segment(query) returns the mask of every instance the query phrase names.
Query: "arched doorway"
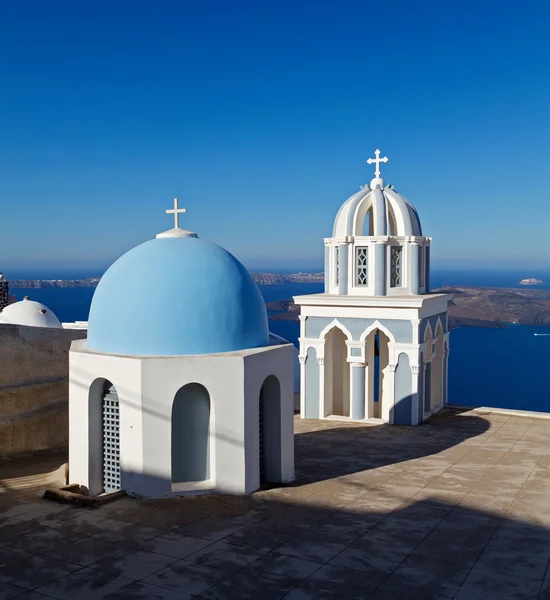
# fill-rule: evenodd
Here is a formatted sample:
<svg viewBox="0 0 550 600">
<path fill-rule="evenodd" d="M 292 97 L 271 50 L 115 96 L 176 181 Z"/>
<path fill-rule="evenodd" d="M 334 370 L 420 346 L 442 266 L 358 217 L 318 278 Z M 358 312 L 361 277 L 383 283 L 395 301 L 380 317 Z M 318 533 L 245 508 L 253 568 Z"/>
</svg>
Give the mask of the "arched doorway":
<svg viewBox="0 0 550 600">
<path fill-rule="evenodd" d="M 113 384 L 109 381 L 105 380 L 103 384 L 102 403 L 102 441 L 103 463 L 103 491 L 107 493 L 115 492 L 121 490 L 120 455 L 120 424 L 119 401 L 117 390 Z"/>
<path fill-rule="evenodd" d="M 350 416 L 350 366 L 347 360 L 347 347 L 346 342 L 347 338 L 343 331 L 337 327 L 333 327 L 327 334 L 325 338 L 325 352 L 324 359 L 325 379 L 324 394 L 325 392 L 324 412 L 324 416 L 334 415 L 348 417 Z"/>
<path fill-rule="evenodd" d="M 281 408 L 280 385 L 279 380 L 274 375 L 270 375 L 265 380 L 261 387 L 259 399 L 259 461 L 260 483 L 281 481 Z"/>
<path fill-rule="evenodd" d="M 198 383 L 191 383 L 184 386 L 176 393 L 173 404 L 171 429 L 172 433 L 171 447 L 172 465 L 172 484 L 177 484 L 204 481 L 210 479 L 210 399 L 207 389 Z"/>
</svg>

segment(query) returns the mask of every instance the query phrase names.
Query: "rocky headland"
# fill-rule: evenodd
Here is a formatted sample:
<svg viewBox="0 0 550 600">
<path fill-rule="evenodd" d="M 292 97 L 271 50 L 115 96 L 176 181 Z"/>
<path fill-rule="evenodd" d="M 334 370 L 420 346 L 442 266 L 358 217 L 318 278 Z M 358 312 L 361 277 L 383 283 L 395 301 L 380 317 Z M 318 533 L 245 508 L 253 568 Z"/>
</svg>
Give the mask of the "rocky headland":
<svg viewBox="0 0 550 600">
<path fill-rule="evenodd" d="M 449 308 L 449 323 L 451 328 L 462 327 L 505 327 L 512 323 L 524 325 L 550 325 L 550 290 L 538 290 L 507 288 L 473 287 L 463 287 L 445 286 L 432 292 L 450 293 L 454 296 Z M 299 310 L 292 300 L 284 300 L 277 302 L 270 302 L 266 304 L 270 314 L 270 319 L 298 321 Z"/>
</svg>

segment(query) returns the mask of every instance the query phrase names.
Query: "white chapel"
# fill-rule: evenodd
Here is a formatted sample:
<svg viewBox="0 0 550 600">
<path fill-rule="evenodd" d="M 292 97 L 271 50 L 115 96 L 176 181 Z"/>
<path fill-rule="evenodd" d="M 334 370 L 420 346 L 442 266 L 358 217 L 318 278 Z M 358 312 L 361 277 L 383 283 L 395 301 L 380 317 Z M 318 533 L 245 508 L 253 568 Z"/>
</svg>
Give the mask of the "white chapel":
<svg viewBox="0 0 550 600">
<path fill-rule="evenodd" d="M 174 200 L 175 227 L 125 253 L 106 271 L 95 292 L 90 310 L 87 339 L 73 341 L 70 352 L 69 401 L 69 481 L 83 486 L 92 495 L 120 490 L 136 496 L 153 497 L 214 492 L 247 494 L 259 488 L 262 481 L 289 482 L 294 478 L 294 347 L 288 343 L 270 344 L 266 307 L 258 287 L 242 264 L 226 250 L 179 227 L 178 216 L 183 211 Z"/>
<path fill-rule="evenodd" d="M 380 420 L 398 425 L 416 425 L 443 406 L 447 398 L 449 335 L 447 313 L 451 295 L 430 293 L 430 238 L 424 236 L 417 211 L 409 201 L 381 178 L 380 164 L 389 161 L 376 150 L 375 157 L 366 162 L 375 165 L 375 177 L 342 205 L 335 218 L 332 237 L 325 239 L 325 293 L 294 297 L 295 303 L 300 306 L 301 418 L 349 420 Z"/>
</svg>

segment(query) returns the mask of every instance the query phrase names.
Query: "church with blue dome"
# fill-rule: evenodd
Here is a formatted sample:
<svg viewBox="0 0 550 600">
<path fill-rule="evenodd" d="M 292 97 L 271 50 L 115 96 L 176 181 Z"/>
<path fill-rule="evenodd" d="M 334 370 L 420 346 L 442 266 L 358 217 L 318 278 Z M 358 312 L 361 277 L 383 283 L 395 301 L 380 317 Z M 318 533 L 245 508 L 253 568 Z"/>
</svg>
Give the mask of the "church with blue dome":
<svg viewBox="0 0 550 600">
<path fill-rule="evenodd" d="M 179 227 L 178 216 L 182 212 L 175 198 L 174 208 L 166 212 L 174 215 L 175 227 L 136 247 L 119 258 L 104 274 L 95 292 L 90 310 L 87 339 L 73 342 L 70 354 L 69 410 L 70 414 L 70 480 L 81 485 L 92 495 L 121 490 L 137 496 L 154 497 L 206 492 L 249 493 L 259 488 L 262 482 L 288 482 L 294 478 L 293 431 L 294 397 L 294 347 L 290 344 L 270 341 L 267 314 L 262 295 L 246 268 L 230 252 Z M 144 281 L 155 282 L 144 288 Z"/>
</svg>

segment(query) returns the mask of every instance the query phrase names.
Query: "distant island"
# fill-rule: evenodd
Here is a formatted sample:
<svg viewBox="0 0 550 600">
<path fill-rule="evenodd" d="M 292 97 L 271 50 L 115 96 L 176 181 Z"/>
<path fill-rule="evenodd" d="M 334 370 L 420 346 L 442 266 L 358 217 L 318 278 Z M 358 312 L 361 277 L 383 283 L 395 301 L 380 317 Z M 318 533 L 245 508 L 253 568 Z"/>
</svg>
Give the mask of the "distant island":
<svg viewBox="0 0 550 600">
<path fill-rule="evenodd" d="M 22 280 L 12 280 L 8 283 L 12 289 L 68 288 L 84 288 L 97 287 L 100 277 L 91 277 L 93 278 L 64 280 L 58 279 Z M 322 283 L 324 280 L 324 273 L 304 273 L 300 272 L 292 274 L 283 275 L 274 273 L 264 273 L 252 272 L 251 275 L 256 283 L 266 285 L 272 285 L 290 283 Z"/>
<path fill-rule="evenodd" d="M 459 327 L 481 327 L 498 328 L 505 327 L 511 324 L 532 325 L 550 325 L 550 290 L 536 290 L 509 288 L 471 287 L 463 287 L 445 286 L 432 292 L 453 294 L 453 300 L 449 307 L 449 325 L 451 329 Z M 276 320 L 298 321 L 299 311 L 291 299 L 277 302 L 268 302 L 266 306 L 270 312 L 270 318 Z"/>
<path fill-rule="evenodd" d="M 525 278 L 527 279 L 523 279 L 518 283 L 521 285 L 539 285 L 544 283 L 544 282 L 535 278 Z"/>
<path fill-rule="evenodd" d="M 505 327 L 510 324 L 533 325 L 550 325 L 550 290 L 542 289 L 538 290 L 519 288 L 466 287 L 445 286 L 432 292 L 452 293 L 454 298 L 449 308 L 449 322 L 451 328 L 467 326 L 472 327 Z M 32 288 L 86 288 L 96 287 L 100 278 L 64 280 L 10 280 L 11 289 Z M 324 273 L 307 273 L 281 274 L 252 272 L 252 277 L 258 284 L 269 285 L 292 283 L 323 283 Z M 299 310 L 290 299 L 266 303 L 271 319 L 280 320 L 298 321 Z M 524 279 L 521 285 L 534 285 L 543 283 L 535 279 Z"/>
</svg>

